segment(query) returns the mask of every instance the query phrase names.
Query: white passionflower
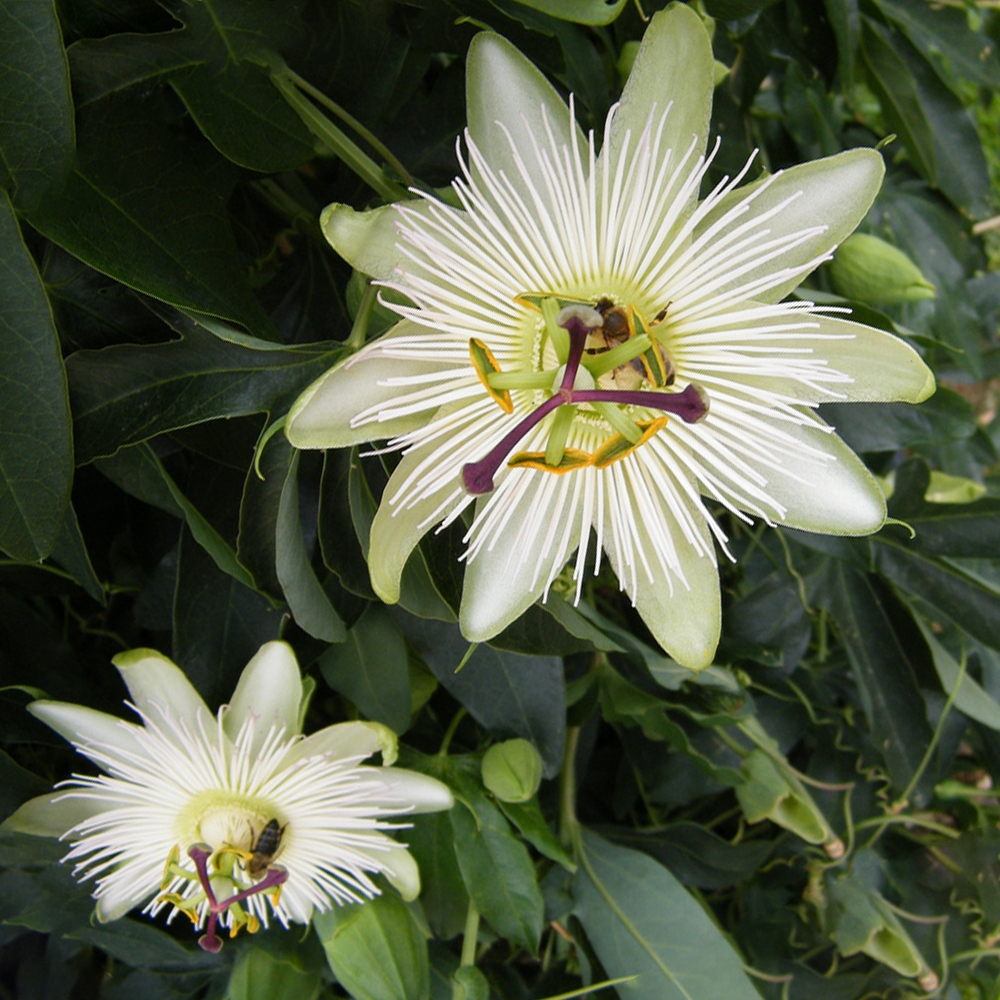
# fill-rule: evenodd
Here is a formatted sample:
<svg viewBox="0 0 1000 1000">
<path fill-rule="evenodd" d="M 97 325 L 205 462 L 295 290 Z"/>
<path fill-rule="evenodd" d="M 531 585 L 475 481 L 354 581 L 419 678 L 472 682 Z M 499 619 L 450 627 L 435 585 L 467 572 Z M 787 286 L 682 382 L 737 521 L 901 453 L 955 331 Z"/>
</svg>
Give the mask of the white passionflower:
<svg viewBox="0 0 1000 1000">
<path fill-rule="evenodd" d="M 97 918 L 109 922 L 145 902 L 144 912 L 154 916 L 165 908 L 186 913 L 199 928 L 208 923 L 202 947 L 218 951 L 217 923 L 234 933 L 245 924 L 253 931 L 273 915 L 283 924 L 308 922 L 314 912 L 379 893 L 370 875 L 381 872 L 409 900 L 420 892 L 419 870 L 406 848 L 381 831 L 394 828 L 382 817 L 451 808 L 449 788 L 432 778 L 398 768 L 364 766 L 360 763 L 380 749 L 387 764 L 395 758 L 395 736 L 381 725 L 358 722 L 330 726 L 306 738 L 298 734 L 303 687 L 297 661 L 287 643 L 264 644 L 244 670 L 230 704 L 213 716 L 181 670 L 162 654 L 141 648 L 114 658 L 142 725 L 77 705 L 41 700 L 30 704 L 29 711 L 69 741 L 104 772 L 96 776 L 76 775 L 52 793 L 28 801 L 3 824 L 6 829 L 67 839 L 77 879 L 96 879 Z"/>
<path fill-rule="evenodd" d="M 712 49 L 700 19 L 688 6 L 674 5 L 651 21 L 619 104 L 608 118 L 600 151 L 542 75 L 502 38 L 485 32 L 471 43 L 467 74 L 468 123 L 454 208 L 430 196 L 361 214 L 336 204 L 323 213 L 324 232 L 343 257 L 388 289 L 387 303 L 404 318 L 386 335 L 331 370 L 302 394 L 289 415 L 286 434 L 297 448 L 326 448 L 385 438 L 404 455 L 390 479 L 371 529 L 369 561 L 373 587 L 386 602 L 398 599 L 401 569 L 420 538 L 435 525 L 451 523 L 475 501 L 459 624 L 470 640 L 495 636 L 547 590 L 575 551 L 577 598 L 591 551 L 597 572 L 603 551 L 655 638 L 680 662 L 696 669 L 711 661 L 718 641 L 721 610 L 715 545 L 726 551 L 726 537 L 705 506 L 707 496 L 741 518 L 836 534 L 869 534 L 885 523 L 885 498 L 863 464 L 813 411 L 821 401 L 921 401 L 934 391 L 933 376 L 910 346 L 889 334 L 818 311 L 810 301 L 782 301 L 860 222 L 879 189 L 884 169 L 878 152 L 857 149 L 739 186 L 750 165 L 697 201 L 715 152 L 706 150 L 713 77 Z"/>
</svg>

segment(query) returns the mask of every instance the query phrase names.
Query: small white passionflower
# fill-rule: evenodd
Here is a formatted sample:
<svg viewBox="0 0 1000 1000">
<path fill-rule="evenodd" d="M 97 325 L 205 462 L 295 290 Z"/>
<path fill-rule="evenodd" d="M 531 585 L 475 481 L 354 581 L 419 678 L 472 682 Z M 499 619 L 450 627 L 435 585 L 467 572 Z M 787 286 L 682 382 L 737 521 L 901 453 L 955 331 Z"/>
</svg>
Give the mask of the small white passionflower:
<svg viewBox="0 0 1000 1000">
<path fill-rule="evenodd" d="M 398 600 L 401 570 L 416 544 L 434 525 L 448 525 L 475 501 L 459 620 L 468 639 L 481 642 L 497 634 L 546 592 L 574 552 L 578 600 L 590 551 L 599 570 L 602 550 L 655 638 L 681 663 L 696 669 L 712 661 L 720 632 L 720 599 L 715 545 L 726 551 L 727 538 L 706 507 L 707 496 L 739 517 L 838 535 L 877 531 L 886 517 L 883 494 L 864 466 L 813 411 L 823 401 L 921 401 L 934 391 L 934 377 L 911 347 L 892 335 L 818 311 L 810 301 L 782 301 L 860 223 L 880 186 L 885 167 L 872 148 L 849 151 L 738 187 L 751 165 L 698 199 L 716 151 L 706 151 L 714 66 L 709 38 L 693 9 L 677 4 L 652 18 L 619 105 L 609 115 L 600 152 L 547 81 L 519 52 L 495 34 L 479 34 L 470 47 L 467 75 L 468 123 L 454 208 L 430 196 L 360 214 L 339 204 L 324 211 L 324 232 L 340 254 L 391 292 L 386 303 L 404 318 L 386 335 L 329 371 L 300 396 L 285 425 L 290 442 L 300 448 L 340 447 L 383 438 L 403 453 L 372 524 L 369 559 L 373 588 L 386 601 Z"/>
<path fill-rule="evenodd" d="M 451 808 L 450 789 L 433 778 L 397 768 L 360 765 L 379 749 L 388 765 L 395 759 L 395 735 L 383 726 L 360 721 L 330 726 L 306 738 L 298 734 L 304 687 L 292 649 L 282 641 L 264 644 L 244 670 L 230 704 L 213 716 L 178 666 L 154 650 L 138 649 L 114 657 L 142 726 L 78 705 L 42 700 L 30 704 L 29 711 L 69 741 L 104 772 L 96 776 L 76 775 L 49 794 L 28 801 L 3 824 L 5 829 L 69 840 L 77 879 L 96 879 L 97 919 L 113 921 L 141 903 L 152 917 L 165 908 L 186 913 L 199 928 L 208 924 L 200 944 L 209 951 L 218 951 L 217 925 L 254 931 L 273 915 L 283 924 L 308 922 L 314 912 L 379 893 L 369 874 L 382 873 L 409 900 L 420 892 L 419 870 L 406 848 L 380 831 L 395 828 L 382 817 Z"/>
</svg>

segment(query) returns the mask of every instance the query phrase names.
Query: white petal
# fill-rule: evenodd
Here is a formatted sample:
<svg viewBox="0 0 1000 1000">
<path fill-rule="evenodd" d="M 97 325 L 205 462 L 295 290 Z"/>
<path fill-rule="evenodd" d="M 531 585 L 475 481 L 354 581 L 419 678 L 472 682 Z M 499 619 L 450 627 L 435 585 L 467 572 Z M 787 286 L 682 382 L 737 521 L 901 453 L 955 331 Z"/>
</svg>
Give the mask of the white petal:
<svg viewBox="0 0 1000 1000">
<path fill-rule="evenodd" d="M 111 715 L 78 705 L 39 699 L 27 706 L 29 712 L 69 741 L 78 744 L 97 743 L 128 752 L 136 752 L 136 743 L 134 735 L 140 727 Z"/>
<path fill-rule="evenodd" d="M 171 660 L 155 650 L 139 648 L 118 654 L 112 660 L 129 690 L 133 703 L 146 716 L 154 720 L 161 719 L 161 710 L 168 709 L 175 719 L 185 720 L 193 728 L 199 725 L 213 728 L 215 720 L 202 699 L 185 675 Z M 178 741 L 182 738 L 178 732 Z"/>
<path fill-rule="evenodd" d="M 106 806 L 97 800 L 68 797 L 66 791 L 56 791 L 32 799 L 22 805 L 0 825 L 0 829 L 40 836 L 61 837 L 78 824 L 103 810 Z"/>
<path fill-rule="evenodd" d="M 783 253 L 779 259 L 765 261 L 756 268 L 740 275 L 720 291 L 737 287 L 786 267 L 796 268 L 818 260 L 831 251 L 856 228 L 867 212 L 880 188 L 885 169 L 881 155 L 873 149 L 852 150 L 790 168 L 774 176 L 766 190 L 749 203 L 749 209 L 716 234 L 721 240 L 733 226 L 742 226 L 793 196 L 794 200 L 765 223 L 770 241 L 822 225 L 826 228 Z M 696 238 L 761 184 L 763 180 L 740 188 L 721 199 L 719 204 L 701 220 L 694 234 Z M 797 286 L 809 271 L 804 271 L 753 297 L 760 301 L 778 302 Z"/>
<path fill-rule="evenodd" d="M 522 492 L 512 489 L 514 479 L 509 476 L 498 489 L 507 491 L 496 498 L 484 497 L 476 503 L 476 522 L 483 522 L 487 505 L 496 504 L 504 520 L 503 528 L 489 541 L 481 545 L 469 559 L 464 579 L 459 621 L 462 634 L 472 642 L 488 641 L 514 621 L 543 594 L 578 546 L 582 535 L 581 512 L 574 489 L 591 470 L 572 475 L 556 476 L 542 471 L 528 470 L 517 472 L 517 478 L 530 477 Z"/>
<path fill-rule="evenodd" d="M 496 123 L 502 123 L 517 145 L 532 183 L 539 190 L 546 189 L 542 174 L 531 150 L 531 136 L 541 142 L 546 134 L 546 121 L 559 147 L 575 145 L 581 156 L 586 159 L 585 142 L 582 132 L 574 120 L 571 124 L 568 108 L 554 88 L 533 64 L 504 38 L 490 32 L 482 32 L 473 38 L 467 57 L 466 86 L 469 134 L 495 173 L 503 171 L 511 182 L 521 184 L 521 176 L 505 132 Z M 547 109 L 544 118 L 541 108 Z"/>
<path fill-rule="evenodd" d="M 383 768 L 378 772 L 380 780 L 384 782 L 386 791 L 384 801 L 373 795 L 370 800 L 374 805 L 386 808 L 399 808 L 400 801 L 413 805 L 412 813 L 424 813 L 450 809 L 455 804 L 451 790 L 442 782 L 427 775 L 401 768 Z"/>
<path fill-rule="evenodd" d="M 229 707 L 223 718 L 223 728 L 231 740 L 235 740 L 245 721 L 252 717 L 257 720 L 249 750 L 253 756 L 259 750 L 272 726 L 284 731 L 286 740 L 298 732 L 299 709 L 302 697 L 301 673 L 293 651 L 286 642 L 272 641 L 262 646 L 243 670 Z"/>
<path fill-rule="evenodd" d="M 678 492 L 673 499 L 687 510 L 705 548 L 700 553 L 686 539 L 668 505 L 660 500 L 663 518 L 658 528 L 667 532 L 672 540 L 682 578 L 666 569 L 654 555 L 657 548 L 641 516 L 635 519 L 636 536 L 632 543 L 647 557 L 644 565 L 632 569 L 625 565 L 608 515 L 603 534 L 603 543 L 615 572 L 653 636 L 663 649 L 680 664 L 697 671 L 711 664 L 717 647 L 721 626 L 721 598 L 717 567 L 711 555 L 712 541 L 703 512 Z"/>
<path fill-rule="evenodd" d="M 409 557 L 424 535 L 438 524 L 456 504 L 465 502 L 464 494 L 456 496 L 442 508 L 448 496 L 448 489 L 436 492 L 408 506 L 393 505 L 389 502 L 425 458 L 440 446 L 440 441 L 434 440 L 414 448 L 405 455 L 389 479 L 371 527 L 368 557 L 372 587 L 383 601 L 390 604 L 398 601 L 403 570 Z M 460 469 L 455 467 L 456 489 Z"/>
<path fill-rule="evenodd" d="M 912 403 L 922 402 L 934 393 L 936 385 L 933 373 L 909 344 L 893 334 L 854 322 L 821 315 L 812 317 L 819 325 L 819 334 L 848 335 L 850 339 L 824 341 L 814 347 L 815 354 L 824 358 L 831 368 L 849 376 L 854 382 L 836 389 L 843 392 L 850 401 L 900 401 Z"/>
<path fill-rule="evenodd" d="M 839 535 L 864 535 L 877 531 L 886 519 L 885 499 L 877 482 L 860 459 L 835 435 L 823 431 L 821 426 L 797 426 L 782 424 L 781 430 L 807 446 L 825 452 L 835 460 L 824 463 L 791 463 L 795 466 L 785 471 L 761 467 L 760 472 L 767 479 L 766 492 L 787 509 L 780 519 L 781 523 L 801 530 Z"/>
<path fill-rule="evenodd" d="M 335 724 L 327 727 L 298 742 L 290 751 L 285 759 L 288 765 L 300 759 L 317 756 L 328 756 L 334 760 L 356 757 L 368 757 L 378 751 L 382 752 L 384 763 L 391 764 L 397 757 L 397 739 L 392 730 L 378 723 L 355 721 Z"/>
<path fill-rule="evenodd" d="M 101 895 L 97 902 L 96 911 L 97 920 L 104 924 L 122 918 L 132 909 L 144 902 L 146 898 L 152 894 L 156 887 L 138 887 L 116 879 Z"/>
<path fill-rule="evenodd" d="M 422 328 L 405 319 L 396 325 L 388 334 L 337 364 L 308 387 L 297 399 L 288 415 L 284 431 L 293 446 L 300 449 L 345 447 L 372 440 L 396 437 L 421 427 L 433 416 L 436 406 L 432 404 L 422 411 L 381 421 L 376 418 L 352 427 L 352 421 L 362 412 L 376 409 L 381 404 L 396 404 L 412 388 L 391 383 L 394 379 L 417 378 L 453 368 L 453 363 L 386 357 L 383 352 L 396 338 L 418 334 Z M 441 392 L 448 391 L 445 383 Z"/>
<path fill-rule="evenodd" d="M 421 882 L 419 869 L 416 862 L 408 850 L 402 845 L 392 842 L 387 851 L 371 852 L 371 856 L 381 865 L 386 866 L 385 874 L 390 883 L 397 889 L 404 900 L 408 902 L 417 899 L 421 890 Z"/>
<path fill-rule="evenodd" d="M 707 142 L 712 102 L 714 66 L 711 44 L 702 21 L 690 7 L 676 4 L 653 17 L 645 33 L 613 120 L 610 143 L 601 153 L 601 163 L 617 164 L 627 131 L 631 131 L 629 148 L 632 152 L 652 113 L 654 125 L 670 106 L 661 141 L 661 150 L 671 149 L 675 162 L 686 153 L 694 138 L 699 137 L 693 156 L 702 155 Z M 698 199 L 696 189 L 691 199 Z"/>
</svg>

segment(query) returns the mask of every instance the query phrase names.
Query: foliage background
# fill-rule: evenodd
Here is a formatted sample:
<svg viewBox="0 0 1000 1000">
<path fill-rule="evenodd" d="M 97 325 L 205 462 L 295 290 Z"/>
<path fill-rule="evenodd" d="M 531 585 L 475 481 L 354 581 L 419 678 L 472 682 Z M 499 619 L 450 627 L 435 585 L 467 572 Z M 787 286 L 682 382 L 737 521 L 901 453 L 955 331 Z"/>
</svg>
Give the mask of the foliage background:
<svg viewBox="0 0 1000 1000">
<path fill-rule="evenodd" d="M 109 658 L 124 647 L 153 646 L 171 655 L 214 707 L 262 641 L 284 636 L 318 685 L 306 729 L 361 715 L 403 733 L 406 763 L 449 780 L 462 800 L 450 814 L 422 817 L 406 835 L 423 869 L 425 894 L 410 908 L 391 894 L 302 928 L 231 941 L 217 957 L 200 952 L 188 927 L 132 919 L 96 926 L 87 893 L 57 861 L 66 848 L 37 838 L 4 836 L 0 885 L 0 998 L 219 997 L 523 998 L 551 996 L 608 977 L 642 974 L 618 989 L 624 998 L 826 1000 L 933 993 L 951 1000 L 998 997 L 1000 831 L 1000 501 L 997 375 L 1000 16 L 995 3 L 911 0 L 702 0 L 726 74 L 717 90 L 713 128 L 724 140 L 713 176 L 738 169 L 754 147 L 767 170 L 886 139 L 887 182 L 862 228 L 905 250 L 937 289 L 937 299 L 880 309 L 854 301 L 855 317 L 906 336 L 935 368 L 941 388 L 926 404 L 826 406 L 826 415 L 891 490 L 890 515 L 906 522 L 865 540 L 828 538 L 727 522 L 739 560 L 723 570 L 723 638 L 717 666 L 694 678 L 656 651 L 611 577 L 596 577 L 576 610 L 557 593 L 454 671 L 468 650 L 454 623 L 461 582 L 461 530 L 430 537 L 407 566 L 400 608 L 385 609 L 369 590 L 364 562 L 367 529 L 391 459 L 293 453 L 279 433 L 252 464 L 262 433 L 342 351 L 370 294 L 321 239 L 317 212 L 332 200 L 363 207 L 408 184 L 441 188 L 455 172 L 454 139 L 464 124 L 464 52 L 480 27 L 502 32 L 575 99 L 582 124 L 600 129 L 644 25 L 635 5 L 613 0 L 0 0 L 0 550 L 0 816 L 80 767 L 71 750 L 22 709 L 40 694 L 117 713 L 124 693 Z M 500 803 L 481 785 L 479 759 L 492 742 L 527 737 L 541 753 L 545 782 L 529 804 Z M 289 101 L 306 104 L 287 67 L 354 117 L 338 126 L 379 164 L 379 192 L 362 182 L 333 132 L 318 138 Z M 559 843 L 574 824 L 564 802 L 573 791 L 585 834 L 578 868 Z M 471 902 L 481 917 L 477 950 L 463 940 Z M 822 268 L 808 295 L 840 302 Z M 376 305 L 366 333 L 385 329 L 392 317 Z"/>
</svg>

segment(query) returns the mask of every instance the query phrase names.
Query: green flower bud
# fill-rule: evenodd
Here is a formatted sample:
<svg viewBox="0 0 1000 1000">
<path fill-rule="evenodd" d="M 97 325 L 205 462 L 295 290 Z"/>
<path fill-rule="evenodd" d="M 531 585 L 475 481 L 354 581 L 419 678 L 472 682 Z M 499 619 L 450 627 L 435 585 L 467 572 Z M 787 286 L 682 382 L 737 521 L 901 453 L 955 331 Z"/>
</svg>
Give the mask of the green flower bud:
<svg viewBox="0 0 1000 1000">
<path fill-rule="evenodd" d="M 768 819 L 812 844 L 822 844 L 830 857 L 837 858 L 843 855 L 843 844 L 830 827 L 825 817 L 802 784 L 791 770 L 782 768 L 762 749 L 754 749 L 743 761 L 740 770 L 746 781 L 735 788 L 735 793 L 748 822 L 753 823 Z"/>
<path fill-rule="evenodd" d="M 452 1000 L 488 1000 L 490 993 L 489 983 L 482 971 L 473 966 L 460 966 L 452 976 Z"/>
<path fill-rule="evenodd" d="M 896 915 L 880 894 L 866 887 L 852 876 L 834 882 L 830 887 L 830 913 L 831 936 L 844 958 L 862 952 L 888 966 L 901 975 L 917 979 L 926 990 L 933 990 L 938 984 L 937 977 L 900 923 Z"/>
<path fill-rule="evenodd" d="M 928 282 L 914 263 L 903 251 L 875 236 L 855 233 L 841 244 L 829 266 L 830 279 L 837 292 L 846 298 L 874 306 L 897 304 L 933 298 L 936 294 L 934 286 Z"/>
<path fill-rule="evenodd" d="M 542 777 L 542 763 L 539 753 L 529 741 L 522 739 L 513 739 L 491 746 L 485 754 L 482 763 L 482 776 L 485 787 L 502 802 L 519 803 L 531 799 L 537 791 Z"/>
<path fill-rule="evenodd" d="M 930 480 L 924 497 L 927 502 L 961 504 L 970 503 L 982 497 L 986 491 L 986 487 L 981 483 L 966 478 L 949 475 L 933 469 L 930 473 Z"/>
</svg>

